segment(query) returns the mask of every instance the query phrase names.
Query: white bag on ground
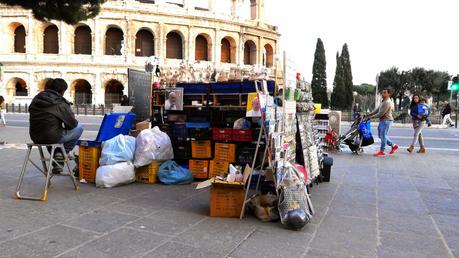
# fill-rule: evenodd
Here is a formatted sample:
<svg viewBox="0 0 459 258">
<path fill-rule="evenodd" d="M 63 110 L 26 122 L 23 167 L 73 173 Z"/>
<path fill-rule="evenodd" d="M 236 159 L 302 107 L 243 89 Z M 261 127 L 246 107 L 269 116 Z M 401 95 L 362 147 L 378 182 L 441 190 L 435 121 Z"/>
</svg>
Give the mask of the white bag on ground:
<svg viewBox="0 0 459 258">
<path fill-rule="evenodd" d="M 102 148 L 101 156 L 99 160 L 99 165 L 103 166 L 108 165 L 112 165 L 120 162 L 133 161 L 136 141 L 134 137 L 130 136 L 122 135 L 121 134 L 109 140 L 108 140 L 103 143 Z"/>
<path fill-rule="evenodd" d="M 108 188 L 124 184 L 128 184 L 135 181 L 135 172 L 133 163 L 129 161 L 127 162 L 123 162 L 112 165 L 101 166 L 97 169 L 96 174 L 96 187 Z"/>
<path fill-rule="evenodd" d="M 157 126 L 150 130 L 144 130 L 140 132 L 136 139 L 136 145 L 134 165 L 137 167 L 145 166 L 151 164 L 155 160 L 170 160 L 174 158 L 174 155 L 171 141 L 168 135 L 160 130 Z"/>
</svg>

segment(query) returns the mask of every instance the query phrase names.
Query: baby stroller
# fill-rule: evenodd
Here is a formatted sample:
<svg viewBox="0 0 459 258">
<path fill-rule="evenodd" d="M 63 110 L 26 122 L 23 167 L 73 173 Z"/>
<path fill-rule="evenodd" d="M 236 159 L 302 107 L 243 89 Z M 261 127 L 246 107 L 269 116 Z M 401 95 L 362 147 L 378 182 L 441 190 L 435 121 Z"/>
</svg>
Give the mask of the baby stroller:
<svg viewBox="0 0 459 258">
<path fill-rule="evenodd" d="M 374 140 L 371 131 L 371 121 L 359 115 L 355 120 L 351 126 L 350 130 L 340 137 L 338 145 L 344 144 L 348 145 L 352 152 L 356 154 L 363 153 L 363 146 L 368 146 L 374 143 Z"/>
</svg>

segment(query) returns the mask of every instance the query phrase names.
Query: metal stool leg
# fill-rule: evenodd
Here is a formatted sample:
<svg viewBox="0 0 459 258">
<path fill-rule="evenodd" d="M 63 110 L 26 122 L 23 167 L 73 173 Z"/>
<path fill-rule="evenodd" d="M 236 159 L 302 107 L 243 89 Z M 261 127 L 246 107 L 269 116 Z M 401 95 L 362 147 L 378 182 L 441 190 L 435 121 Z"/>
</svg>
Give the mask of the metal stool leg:
<svg viewBox="0 0 459 258">
<path fill-rule="evenodd" d="M 16 197 L 20 199 L 21 199 L 20 191 L 21 185 L 22 187 L 23 180 L 25 173 L 26 169 L 29 159 L 32 147 L 33 146 L 28 146 L 28 148 L 26 156 L 23 164 L 21 173 L 19 179 L 18 184 L 16 190 Z"/>
<path fill-rule="evenodd" d="M 66 152 L 64 146 L 59 147 L 64 155 L 65 161 L 65 165 L 63 166 L 67 167 L 69 174 L 70 177 L 75 188 L 75 190 L 79 190 L 79 186 L 75 178 L 73 171 L 71 170 L 69 162 L 71 162 L 70 161 Z"/>
</svg>

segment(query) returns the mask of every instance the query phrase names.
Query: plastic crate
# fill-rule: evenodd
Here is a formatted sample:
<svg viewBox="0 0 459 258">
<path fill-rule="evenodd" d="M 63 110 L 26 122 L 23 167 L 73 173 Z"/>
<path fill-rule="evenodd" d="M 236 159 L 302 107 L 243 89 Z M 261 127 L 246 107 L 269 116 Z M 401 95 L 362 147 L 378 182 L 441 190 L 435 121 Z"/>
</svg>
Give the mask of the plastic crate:
<svg viewBox="0 0 459 258">
<path fill-rule="evenodd" d="M 227 174 L 228 174 L 229 164 L 230 163 L 225 161 L 211 160 L 210 163 L 209 174 L 209 178 L 215 177 L 218 176 L 223 176 Z"/>
<path fill-rule="evenodd" d="M 180 139 L 182 139 L 183 140 L 188 138 L 188 131 L 186 127 L 185 123 L 174 123 L 173 128 L 173 138 Z"/>
<path fill-rule="evenodd" d="M 185 122 L 187 117 L 186 114 L 174 114 L 168 113 L 167 116 L 168 121 L 171 122 Z"/>
<path fill-rule="evenodd" d="M 198 129 L 206 129 L 210 128 L 210 123 L 208 122 L 187 122 L 185 123 L 186 127 L 186 128 L 191 129 L 189 128 Z"/>
<path fill-rule="evenodd" d="M 232 138 L 232 133 L 233 129 L 231 128 L 213 128 L 212 131 L 212 139 L 216 141 L 230 141 Z"/>
<path fill-rule="evenodd" d="M 192 128 L 188 129 L 188 137 L 196 140 L 206 140 L 211 139 L 211 130 L 208 128 Z"/>
<path fill-rule="evenodd" d="M 136 182 L 150 184 L 154 184 L 158 182 L 157 176 L 159 169 L 159 168 L 162 163 L 161 161 L 155 161 L 150 164 L 150 165 L 137 168 L 136 169 Z"/>
<path fill-rule="evenodd" d="M 79 180 L 83 179 L 89 183 L 95 183 L 96 171 L 99 166 L 99 161 L 101 154 L 101 143 L 94 141 L 79 141 Z"/>
<path fill-rule="evenodd" d="M 209 161 L 207 160 L 189 160 L 189 169 L 192 173 L 194 178 L 197 179 L 207 179 L 209 176 Z"/>
<path fill-rule="evenodd" d="M 239 94 L 241 91 L 241 87 L 240 83 L 215 83 L 211 85 L 212 93 L 224 93 Z"/>
<path fill-rule="evenodd" d="M 215 143 L 215 155 L 214 159 L 218 161 L 224 161 L 229 162 L 231 163 L 236 161 L 236 145 L 234 144 L 219 143 Z"/>
<path fill-rule="evenodd" d="M 237 164 L 244 166 L 247 164 L 248 164 L 251 166 L 253 162 L 254 156 L 256 149 L 255 147 L 239 147 L 237 151 L 237 155 L 236 160 Z M 259 150 L 260 151 L 264 149 Z"/>
<path fill-rule="evenodd" d="M 210 216 L 215 217 L 239 217 L 241 212 L 244 201 L 245 193 L 244 184 L 221 182 L 213 182 L 211 187 L 210 194 Z"/>
<path fill-rule="evenodd" d="M 233 129 L 232 135 L 232 139 L 233 141 L 242 142 L 249 142 L 253 141 L 253 134 L 252 129 Z"/>
<path fill-rule="evenodd" d="M 203 158 L 201 159 L 211 158 L 212 154 L 211 145 L 211 141 L 209 140 L 197 140 L 195 141 L 191 141 L 192 151 L 192 158 Z"/>
<path fill-rule="evenodd" d="M 184 140 L 182 141 L 172 141 L 172 143 L 174 154 L 174 158 L 175 160 L 186 159 L 190 159 L 191 157 L 191 142 L 189 141 Z"/>
</svg>

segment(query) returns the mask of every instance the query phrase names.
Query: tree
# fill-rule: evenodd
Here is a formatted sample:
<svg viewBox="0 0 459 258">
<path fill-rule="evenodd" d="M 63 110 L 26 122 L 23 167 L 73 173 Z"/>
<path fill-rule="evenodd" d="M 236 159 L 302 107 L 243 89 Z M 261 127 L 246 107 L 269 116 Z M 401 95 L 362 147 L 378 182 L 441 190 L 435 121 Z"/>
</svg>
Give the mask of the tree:
<svg viewBox="0 0 459 258">
<path fill-rule="evenodd" d="M 357 94 L 355 97 L 355 102 L 358 102 L 364 111 L 371 110 L 373 110 L 375 101 L 376 86 L 374 85 L 363 83 L 365 84 L 358 85 L 354 85 L 353 88 L 353 92 L 357 92 Z"/>
<path fill-rule="evenodd" d="M 352 108 L 353 100 L 353 80 L 350 56 L 347 44 L 344 44 L 342 50 L 341 55 L 341 59 L 343 71 L 344 91 L 344 108 Z"/>
<path fill-rule="evenodd" d="M 328 102 L 327 92 L 326 69 L 326 59 L 324 46 L 322 40 L 318 37 L 317 41 L 315 53 L 314 57 L 313 72 L 312 80 L 311 84 L 312 88 L 312 93 L 314 101 L 318 103 L 321 103 L 323 107 L 328 107 L 329 103 Z"/>
<path fill-rule="evenodd" d="M 100 12 L 100 5 L 107 0 L 41 0 L 37 1 L 27 0 L 0 0 L 0 3 L 2 3 L 13 6 L 20 6 L 25 9 L 32 10 L 33 14 L 36 19 L 44 21 L 55 20 L 60 20 L 73 25 L 79 22 L 95 17 Z"/>
<path fill-rule="evenodd" d="M 345 109 L 350 107 L 346 106 L 345 93 L 344 74 L 342 61 L 338 51 L 336 57 L 336 67 L 334 80 L 333 87 L 334 85 L 333 90 L 331 98 L 331 106 L 337 109 Z"/>
</svg>

